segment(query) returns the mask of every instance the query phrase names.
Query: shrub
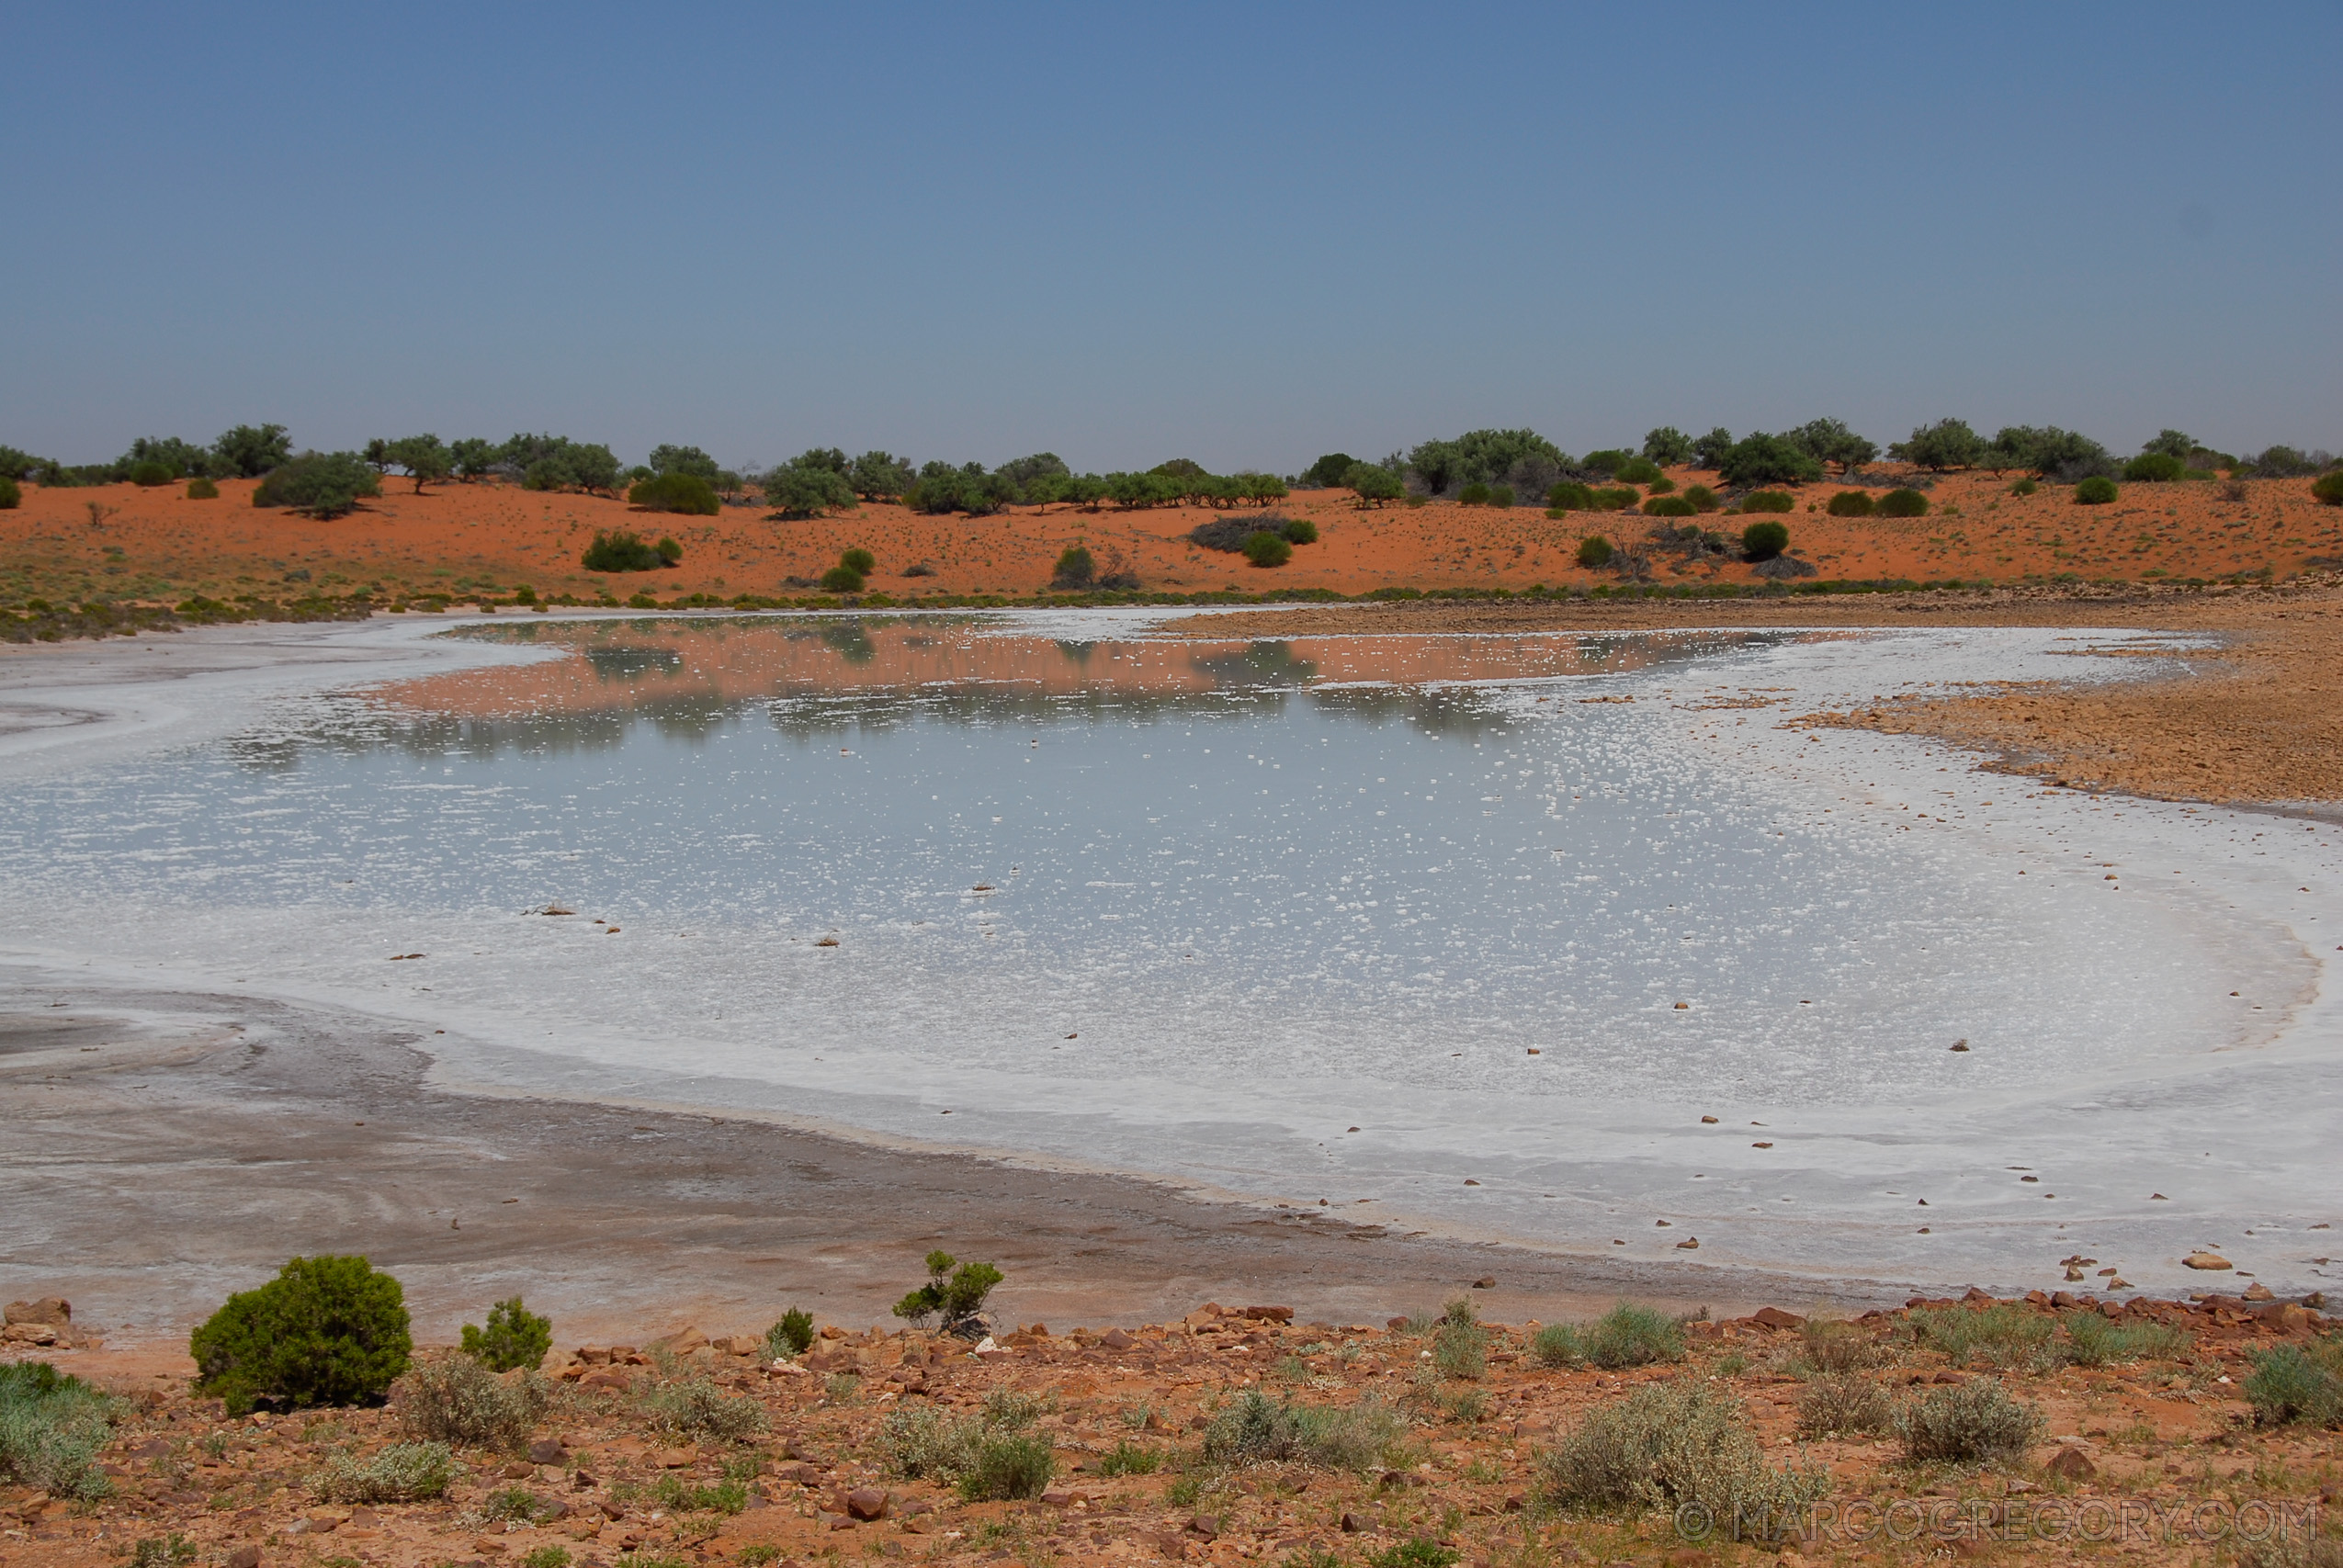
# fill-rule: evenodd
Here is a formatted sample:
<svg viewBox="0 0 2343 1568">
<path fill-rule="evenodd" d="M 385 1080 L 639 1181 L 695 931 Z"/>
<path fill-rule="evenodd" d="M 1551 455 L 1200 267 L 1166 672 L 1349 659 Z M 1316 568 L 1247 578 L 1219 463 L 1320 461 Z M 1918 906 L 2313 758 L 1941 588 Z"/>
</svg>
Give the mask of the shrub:
<svg viewBox="0 0 2343 1568">
<path fill-rule="evenodd" d="M 1593 492 L 1588 486 L 1572 481 L 1562 481 L 1551 487 L 1545 495 L 1549 509 L 1557 512 L 1595 509 Z"/>
<path fill-rule="evenodd" d="M 745 1485 L 739 1480 L 728 1479 L 711 1486 L 691 1484 L 680 1476 L 670 1474 L 662 1476 L 653 1493 L 654 1497 L 671 1512 L 697 1511 L 737 1515 L 745 1509 L 748 1495 Z"/>
<path fill-rule="evenodd" d="M 193 500 L 217 499 L 220 493 L 217 484 L 209 477 L 198 477 L 188 481 L 186 491 L 186 498 Z"/>
<path fill-rule="evenodd" d="M 1217 1413 L 1207 1427 L 1203 1444 L 1204 1458 L 1217 1464 L 1292 1461 L 1332 1469 L 1363 1470 L 1375 1464 L 1404 1430 L 1405 1422 L 1397 1411 L 1373 1399 L 1350 1407 L 1315 1407 L 1282 1403 L 1255 1388 Z"/>
<path fill-rule="evenodd" d="M 2021 497 L 2030 496 L 2037 492 L 2041 487 L 2034 478 L 2027 477 L 2014 481 L 2009 487 L 2009 492 L 2013 495 Z"/>
<path fill-rule="evenodd" d="M 500 1372 L 524 1368 L 535 1371 L 551 1348 L 550 1319 L 528 1313 L 519 1296 L 493 1304 L 485 1329 L 467 1323 L 460 1335 L 460 1352 Z"/>
<path fill-rule="evenodd" d="M 1656 1309 L 1622 1302 L 1584 1332 L 1587 1357 L 1602 1369 L 1613 1370 L 1684 1359 L 1683 1334 L 1675 1321 Z"/>
<path fill-rule="evenodd" d="M 1281 567 L 1288 562 L 1292 556 L 1292 546 L 1282 534 L 1261 529 L 1248 536 L 1242 547 L 1243 552 L 1252 566 L 1263 569 Z"/>
<path fill-rule="evenodd" d="M 1307 519 L 1288 519 L 1284 523 L 1280 532 L 1288 542 L 1295 545 L 1306 545 L 1319 542 L 1319 532 L 1315 523 Z"/>
<path fill-rule="evenodd" d="M 2064 1314 L 2062 1319 L 2067 1337 L 2064 1358 L 2080 1366 L 2103 1366 L 2146 1359 L 2168 1359 L 2184 1352 L 2188 1339 L 2179 1330 L 2159 1324 L 2119 1325 L 2095 1312 Z"/>
<path fill-rule="evenodd" d="M 550 1397 L 545 1380 L 527 1372 L 508 1382 L 487 1371 L 478 1359 L 461 1354 L 418 1365 L 397 1382 L 390 1401 L 403 1428 L 415 1438 L 460 1446 L 512 1450 L 519 1447 L 543 1415 Z"/>
<path fill-rule="evenodd" d="M 1682 432 L 1671 427 L 1658 427 L 1647 433 L 1641 449 L 1642 457 L 1662 468 L 1681 466 L 1690 461 L 1694 454 L 1694 442 Z"/>
<path fill-rule="evenodd" d="M 21 491 L 18 481 L 13 477 L 0 475 L 0 510 L 17 510 L 21 504 Z"/>
<path fill-rule="evenodd" d="M 291 460 L 292 454 L 286 426 L 269 423 L 257 426 L 237 425 L 218 437 L 210 449 L 216 465 L 213 472 L 248 479 L 260 478 Z"/>
<path fill-rule="evenodd" d="M 2254 1407 L 2257 1422 L 2267 1427 L 2300 1422 L 2321 1427 L 2343 1423 L 2343 1339 L 2331 1336 L 2307 1349 L 2291 1345 L 2255 1355 L 2254 1369 L 2240 1389 Z"/>
<path fill-rule="evenodd" d="M 39 1361 L 0 1365 L 0 1479 L 58 1497 L 94 1498 L 107 1494 L 110 1484 L 96 1461 L 108 1438 L 116 1403 L 83 1381 Z"/>
<path fill-rule="evenodd" d="M 1488 504 L 1490 490 L 1484 482 L 1473 481 L 1464 485 L 1459 491 L 1457 499 L 1460 505 L 1477 506 Z"/>
<path fill-rule="evenodd" d="M 967 1467 L 958 1476 L 957 1488 L 967 1501 L 1028 1500 L 1041 1495 L 1056 1473 L 1054 1450 L 1048 1438 L 1040 1435 L 994 1434 L 979 1438 Z"/>
<path fill-rule="evenodd" d="M 152 460 L 131 464 L 125 477 L 130 482 L 141 488 L 157 488 L 173 483 L 180 477 L 170 466 Z"/>
<path fill-rule="evenodd" d="M 1819 418 L 1783 434 L 1783 438 L 1820 462 L 1838 464 L 1842 473 L 1849 473 L 1877 457 L 1877 445 L 1852 431 L 1844 422 L 1834 418 Z"/>
<path fill-rule="evenodd" d="M 1358 495 L 1363 504 L 1379 505 L 1401 498 L 1405 493 L 1404 480 L 1399 474 L 1382 465 L 1363 463 L 1354 464 L 1346 473 L 1341 484 Z"/>
<path fill-rule="evenodd" d="M 840 558 L 840 564 L 866 576 L 875 574 L 877 562 L 874 553 L 866 548 L 855 547 L 843 551 Z"/>
<path fill-rule="evenodd" d="M 832 593 L 858 593 L 864 591 L 867 581 L 864 575 L 842 564 L 825 570 L 818 584 L 823 592 Z"/>
<path fill-rule="evenodd" d="M 1647 485 L 1663 477 L 1658 465 L 1644 457 L 1635 457 L 1621 464 L 1613 470 L 1612 477 L 1616 482 L 1642 485 Z"/>
<path fill-rule="evenodd" d="M 1298 482 L 1305 488 L 1331 488 L 1344 485 L 1347 477 L 1353 468 L 1359 466 L 1358 460 L 1346 454 L 1338 452 L 1322 456 L 1298 476 Z"/>
<path fill-rule="evenodd" d="M 713 516 L 721 513 L 721 501 L 708 481 L 694 472 L 683 471 L 660 472 L 631 486 L 626 498 L 630 505 L 646 511 Z"/>
<path fill-rule="evenodd" d="M 2338 469 L 2323 476 L 2312 485 L 2311 493 L 2319 502 L 2331 505 L 2343 505 L 2343 469 Z"/>
<path fill-rule="evenodd" d="M 1917 1463 L 1936 1461 L 1962 1463 L 2020 1457 L 2039 1437 L 2044 1424 L 2037 1407 L 2014 1400 L 1997 1379 L 1980 1378 L 1960 1385 L 1943 1388 L 1904 1407 L 1896 1423 L 1907 1459 Z"/>
<path fill-rule="evenodd" d="M 1164 1457 L 1160 1450 L 1138 1446 L 1124 1438 L 1098 1461 L 1097 1472 L 1104 1478 L 1154 1473 L 1161 1465 Z"/>
<path fill-rule="evenodd" d="M 1914 1312 L 1910 1321 L 1920 1342 L 1947 1355 L 1957 1366 L 1976 1359 L 1997 1367 L 2013 1370 L 2037 1370 L 2054 1359 L 2050 1344 L 2055 1327 L 2051 1321 L 2020 1307 L 2003 1303 L 1979 1310 L 1959 1307 L 1928 1308 Z"/>
<path fill-rule="evenodd" d="M 1542 1366 L 1557 1368 L 1574 1365 L 1584 1359 L 1584 1350 L 1576 1330 L 1565 1324 L 1549 1324 L 1542 1326 L 1531 1342 L 1531 1354 Z"/>
<path fill-rule="evenodd" d="M 673 563 L 654 546 L 647 544 L 630 531 L 598 531 L 583 556 L 583 566 L 589 570 L 606 572 L 655 570 Z"/>
<path fill-rule="evenodd" d="M 787 520 L 803 520 L 854 507 L 857 496 L 847 473 L 821 459 L 821 455 L 809 453 L 769 471 L 760 481 L 764 498 L 775 515 Z M 997 503 L 987 510 L 997 510 Z"/>
<path fill-rule="evenodd" d="M 1907 440 L 1890 446 L 1890 456 L 1935 471 L 1975 466 L 1986 458 L 1988 447 L 1964 421 L 1948 418 L 1915 429 Z"/>
<path fill-rule="evenodd" d="M 810 1346 L 814 1337 L 814 1324 L 810 1314 L 798 1308 L 791 1307 L 766 1332 L 764 1337 L 768 1353 L 775 1359 L 787 1359 L 804 1353 Z"/>
<path fill-rule="evenodd" d="M 709 1380 L 696 1377 L 662 1383 L 644 1394 L 640 1403 L 643 1415 L 659 1427 L 681 1437 L 739 1442 L 766 1429 L 769 1418 L 764 1405 L 753 1398 L 730 1396 Z"/>
<path fill-rule="evenodd" d="M 1794 501 L 1789 494 L 1780 491 L 1760 490 L 1749 493 L 1742 498 L 1739 509 L 1745 513 L 1786 513 L 1794 510 Z"/>
<path fill-rule="evenodd" d="M 1765 1464 L 1757 1442 L 1742 1425 L 1737 1403 L 1695 1383 L 1670 1382 L 1637 1387 L 1625 1400 L 1597 1409 L 1539 1464 L 1546 1495 L 1562 1507 L 1589 1513 L 1697 1505 L 1728 1535 L 1769 1537 L 1783 1529 L 1786 1515 L 1821 1496 L 1829 1484 L 1827 1472 L 1774 1471 Z"/>
<path fill-rule="evenodd" d="M 1894 1426 L 1896 1404 L 1884 1389 L 1867 1378 L 1844 1374 L 1823 1377 L 1809 1383 L 1799 1399 L 1796 1415 L 1801 1434 L 1812 1438 L 1855 1432 L 1885 1432 Z"/>
<path fill-rule="evenodd" d="M 243 1415 L 262 1396 L 293 1406 L 357 1403 L 380 1398 L 407 1368 L 413 1342 L 400 1283 L 389 1274 L 374 1271 L 365 1257 L 324 1257 L 289 1259 L 277 1279 L 257 1289 L 235 1294 L 191 1336 L 190 1350 L 198 1366 L 198 1392 L 221 1396 L 230 1413 Z"/>
<path fill-rule="evenodd" d="M 1644 502 L 1641 510 L 1645 515 L 1687 517 L 1698 514 L 1699 509 L 1689 498 L 1670 494 L 1654 496 Z"/>
<path fill-rule="evenodd" d="M 529 1550 L 521 1559 L 521 1568 L 568 1568 L 573 1560 L 567 1549 L 556 1544 L 548 1544 Z"/>
<path fill-rule="evenodd" d="M 2144 453 L 2124 464 L 2121 476 L 2126 482 L 2171 482 L 2182 479 L 2189 468 L 2185 459 L 2165 451 L 2157 450 Z"/>
<path fill-rule="evenodd" d="M 1633 455 L 1622 449 L 1601 449 L 1588 453 L 1576 467 L 1606 478 L 1615 477 L 1619 469 L 1633 459 Z"/>
<path fill-rule="evenodd" d="M 1686 487 L 1682 493 L 1684 499 L 1692 503 L 1697 513 L 1714 513 L 1719 509 L 1720 503 L 1715 492 L 1707 486 L 1696 483 Z"/>
<path fill-rule="evenodd" d="M 1733 446 L 1721 458 L 1717 470 L 1727 484 L 1737 487 L 1810 482 L 1822 477 L 1821 462 L 1783 437 L 1756 432 Z"/>
<path fill-rule="evenodd" d="M 1576 555 L 1577 564 L 1582 568 L 1595 570 L 1609 565 L 1615 553 L 1614 547 L 1607 538 L 1600 535 L 1592 535 L 1580 539 Z"/>
<path fill-rule="evenodd" d="M 1622 511 L 1634 506 L 1642 499 L 1638 491 L 1628 487 L 1608 487 L 1592 491 L 1593 509 L 1600 511 Z"/>
<path fill-rule="evenodd" d="M 2114 481 L 2105 476 L 2094 475 L 2081 480 L 2075 487 L 2075 501 L 2080 504 L 2104 504 L 2116 500 L 2118 489 Z"/>
<path fill-rule="evenodd" d="M 1862 517 L 1871 515 L 1874 510 L 1873 499 L 1866 491 L 1842 491 L 1831 496 L 1825 509 L 1829 515 L 1840 517 Z"/>
<path fill-rule="evenodd" d="M 942 1249 L 931 1251 L 924 1259 L 928 1279 L 894 1305 L 893 1314 L 921 1325 L 932 1317 L 940 1317 L 945 1333 L 975 1325 L 985 1298 L 1003 1280 L 1001 1272 L 990 1263 L 959 1261 Z"/>
<path fill-rule="evenodd" d="M 324 1501 L 357 1505 L 416 1502 L 444 1495 L 455 1469 L 452 1452 L 443 1441 L 390 1444 L 365 1461 L 346 1453 L 334 1455 L 312 1482 L 312 1491 Z"/>
<path fill-rule="evenodd" d="M 1077 545 L 1069 547 L 1058 558 L 1053 570 L 1052 586 L 1064 589 L 1082 589 L 1090 586 L 1095 575 L 1095 561 L 1091 552 L 1084 547 Z"/>
<path fill-rule="evenodd" d="M 260 507 L 286 507 L 306 511 L 322 519 L 343 516 L 354 509 L 357 498 L 379 495 L 379 475 L 355 452 L 321 453 L 308 451 L 270 471 L 254 491 L 253 503 Z"/>
<path fill-rule="evenodd" d="M 1648 494 L 1655 496 L 1670 494 L 1675 491 L 1677 487 L 1673 479 L 1663 474 L 1645 483 Z"/>
<path fill-rule="evenodd" d="M 1898 518 L 1925 516 L 1930 509 L 1930 502 L 1925 494 L 1914 489 L 1899 488 L 1888 491 L 1879 499 L 1875 509 L 1879 515 Z"/>
<path fill-rule="evenodd" d="M 1778 522 L 1763 521 L 1748 525 L 1742 532 L 1741 539 L 1744 557 L 1752 561 L 1765 561 L 1780 557 L 1787 548 L 1789 534 L 1785 525 Z"/>
<path fill-rule="evenodd" d="M 1443 1376 L 1476 1381 L 1486 1371 L 1488 1330 L 1477 1321 L 1474 1305 L 1468 1298 L 1459 1298 L 1447 1303 L 1444 1315 L 1433 1332 L 1433 1365 Z"/>
<path fill-rule="evenodd" d="M 1486 504 L 1498 509 L 1510 509 L 1514 505 L 1515 497 L 1512 490 L 1509 485 L 1499 484 L 1488 487 Z"/>
<path fill-rule="evenodd" d="M 1369 1568 L 1451 1568 L 1462 1559 L 1460 1551 L 1428 1538 L 1415 1537 L 1366 1555 L 1364 1559 Z"/>
</svg>

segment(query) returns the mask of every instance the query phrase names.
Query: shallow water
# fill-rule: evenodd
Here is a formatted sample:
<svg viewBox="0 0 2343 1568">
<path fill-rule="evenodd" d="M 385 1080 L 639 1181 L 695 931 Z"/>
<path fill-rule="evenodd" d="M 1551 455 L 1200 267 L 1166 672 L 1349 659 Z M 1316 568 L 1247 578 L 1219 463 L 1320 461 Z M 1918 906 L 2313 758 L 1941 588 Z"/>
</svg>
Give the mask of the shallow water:
<svg viewBox="0 0 2343 1568">
<path fill-rule="evenodd" d="M 1067 626 L 878 616 L 822 622 L 707 619 L 499 628 L 558 657 L 279 704 L 233 740 L 21 789 L 0 832 L 0 884 L 69 945 L 247 978 L 449 1028 L 460 1072 L 515 1084 L 819 1118 L 887 1134 L 1019 1150 L 1297 1201 L 1380 1207 L 1522 1239 L 1602 1247 L 1628 1213 L 1705 1216 L 1760 1214 L 1773 1234 L 1723 1241 L 1747 1260 L 1847 1262 L 1858 1248 L 1787 1236 L 1783 1219 L 1905 1225 L 1912 1191 L 1967 1176 L 1932 1169 L 1952 1102 L 2039 1143 L 2053 1102 L 2269 1040 L 2306 980 L 2261 918 L 2179 887 L 2117 898 L 2087 848 L 2010 838 L 2018 781 L 1819 776 L 1800 753 L 1878 738 L 1803 739 L 1779 719 L 1836 689 L 1866 695 L 1912 680 L 2021 676 L 2061 658 L 2049 633 L 1926 639 L 1764 633 L 1172 642 L 1101 617 Z M 1842 1146 L 1790 1182 L 1747 1165 L 1769 1134 L 1683 1146 L 1712 1107 L 1718 1127 L 1800 1125 Z M 2228 999 L 2237 972 L 2256 976 L 2270 1012 Z"/>
</svg>

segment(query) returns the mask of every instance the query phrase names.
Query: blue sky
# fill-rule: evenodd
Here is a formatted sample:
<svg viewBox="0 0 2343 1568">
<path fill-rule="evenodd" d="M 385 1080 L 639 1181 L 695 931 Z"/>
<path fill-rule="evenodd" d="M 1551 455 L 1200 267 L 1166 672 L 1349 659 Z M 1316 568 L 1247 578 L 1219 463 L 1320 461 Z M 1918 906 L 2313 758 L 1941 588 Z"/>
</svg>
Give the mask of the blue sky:
<svg viewBox="0 0 2343 1568">
<path fill-rule="evenodd" d="M 26 5 L 12 8 L 0 137 L 11 177 L 0 268 L 0 442 L 78 462 L 112 457 L 141 434 L 206 439 L 233 422 L 279 421 L 318 447 L 428 429 L 450 438 L 540 428 L 610 444 L 630 461 L 662 440 L 697 443 L 732 465 L 779 459 L 816 443 L 990 463 L 1044 447 L 1101 471 L 1190 455 L 1213 468 L 1294 470 L 1329 448 L 1367 456 L 1479 425 L 1531 425 L 1574 451 L 1636 440 L 1654 423 L 1770 429 L 1832 413 L 1885 443 L 1937 416 L 2076 426 L 2126 452 L 2168 423 L 2232 449 L 2343 445 L 2343 96 L 2333 85 L 2343 8 L 2329 3 L 2247 6 L 1852 5 L 962 6 Z"/>
</svg>

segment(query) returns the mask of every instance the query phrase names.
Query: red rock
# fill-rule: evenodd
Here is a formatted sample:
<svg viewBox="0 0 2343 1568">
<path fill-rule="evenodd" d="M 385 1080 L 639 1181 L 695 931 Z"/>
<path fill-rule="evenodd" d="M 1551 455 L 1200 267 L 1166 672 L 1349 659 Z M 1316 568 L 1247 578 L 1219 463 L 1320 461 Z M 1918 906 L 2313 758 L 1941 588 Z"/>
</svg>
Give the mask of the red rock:
<svg viewBox="0 0 2343 1568">
<path fill-rule="evenodd" d="M 62 1298 L 51 1297 L 30 1302 L 21 1301 L 8 1303 L 0 1320 L 8 1325 L 42 1325 L 60 1329 L 69 1328 L 71 1322 L 71 1304 Z"/>
<path fill-rule="evenodd" d="M 2097 1466 L 2078 1449 L 2066 1446 L 2044 1466 L 2048 1472 L 2077 1483 L 2088 1482 L 2098 1477 Z"/>
<path fill-rule="evenodd" d="M 261 1568 L 263 1558 L 261 1548 L 256 1545 L 247 1544 L 232 1549 L 224 1559 L 224 1568 Z"/>
<path fill-rule="evenodd" d="M 867 1521 L 881 1518 L 887 1511 L 888 1498 L 884 1492 L 873 1487 L 861 1487 L 848 1494 L 844 1498 L 845 1511 L 855 1519 Z"/>
<path fill-rule="evenodd" d="M 1769 1305 L 1760 1309 L 1750 1316 L 1752 1321 L 1769 1328 L 1787 1329 L 1801 1327 L 1805 1321 L 1803 1317 Z"/>
<path fill-rule="evenodd" d="M 1100 1340 L 1100 1344 L 1107 1349 L 1119 1352 L 1129 1348 L 1138 1342 L 1129 1335 L 1119 1327 L 1110 1329 Z"/>
<path fill-rule="evenodd" d="M 528 1458 L 534 1464 L 549 1465 L 560 1463 L 568 1455 L 567 1448 L 559 1438 L 545 1438 L 533 1440 L 528 1446 Z"/>
<path fill-rule="evenodd" d="M 1340 1516 L 1339 1526 L 1340 1530 L 1344 1533 L 1359 1533 L 1364 1527 L 1359 1517 L 1351 1512 L 1345 1511 Z"/>
<path fill-rule="evenodd" d="M 1281 1305 L 1254 1305 L 1242 1308 L 1236 1315 L 1248 1320 L 1267 1322 L 1290 1323 L 1295 1315 L 1293 1307 Z"/>
<path fill-rule="evenodd" d="M 1220 1520 L 1218 1517 L 1202 1514 L 1192 1516 L 1187 1526 L 1188 1530 L 1209 1540 L 1217 1539 L 1220 1532 Z"/>
<path fill-rule="evenodd" d="M 690 1466 L 696 1458 L 696 1449 L 688 1447 L 660 1450 L 652 1456 L 655 1463 L 662 1469 L 679 1469 Z"/>
</svg>

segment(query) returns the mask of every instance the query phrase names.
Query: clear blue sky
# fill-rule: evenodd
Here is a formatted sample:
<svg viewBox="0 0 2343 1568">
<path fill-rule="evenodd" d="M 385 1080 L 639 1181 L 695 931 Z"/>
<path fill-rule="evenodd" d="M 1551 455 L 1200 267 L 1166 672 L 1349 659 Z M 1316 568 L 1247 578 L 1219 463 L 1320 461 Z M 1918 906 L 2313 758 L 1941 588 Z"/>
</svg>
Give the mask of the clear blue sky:
<svg viewBox="0 0 2343 1568">
<path fill-rule="evenodd" d="M 542 429 L 609 443 L 630 461 L 662 440 L 700 444 L 731 465 L 780 459 L 815 443 L 992 463 L 1043 447 L 1101 471 L 1189 455 L 1216 468 L 1295 469 L 1333 447 L 1365 456 L 1479 425 L 1532 425 L 1573 451 L 1636 439 L 1652 424 L 1771 428 L 1833 413 L 1884 443 L 1936 416 L 2076 426 L 2126 452 L 2168 423 L 2232 449 L 2343 445 L 2342 6 L 2124 5 L 1114 6 L 208 6 L 28 2 L 10 8 L 0 132 L 9 178 L 0 258 L 0 442 L 75 462 L 111 458 L 141 434 L 206 440 L 231 423 L 278 421 L 318 447 L 428 429 L 448 437 Z"/>
</svg>

